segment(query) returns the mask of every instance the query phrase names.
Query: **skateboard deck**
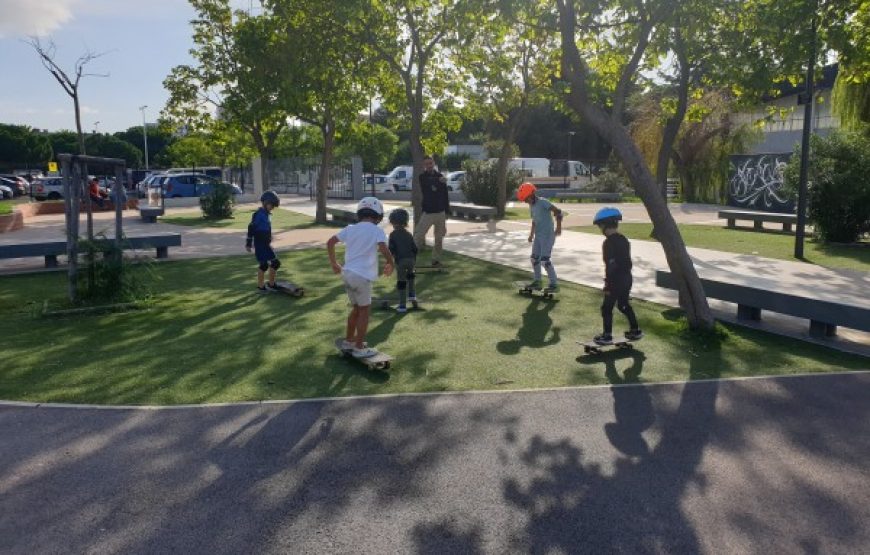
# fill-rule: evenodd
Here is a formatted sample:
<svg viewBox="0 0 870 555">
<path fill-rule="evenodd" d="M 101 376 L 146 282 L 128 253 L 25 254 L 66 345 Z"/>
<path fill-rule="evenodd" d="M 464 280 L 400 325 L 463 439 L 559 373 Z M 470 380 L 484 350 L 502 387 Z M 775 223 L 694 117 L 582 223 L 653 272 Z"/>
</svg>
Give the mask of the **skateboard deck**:
<svg viewBox="0 0 870 555">
<path fill-rule="evenodd" d="M 514 284 L 520 294 L 528 294 L 534 296 L 536 295 L 546 299 L 552 299 L 556 292 L 547 287 L 538 290 L 530 288 L 526 282 L 515 281 Z"/>
<path fill-rule="evenodd" d="M 398 299 L 388 298 L 383 298 L 379 299 L 373 299 L 373 304 L 384 310 L 388 310 L 398 306 Z M 409 307 L 415 309 L 419 309 L 420 299 L 418 298 L 414 301 L 409 301 L 408 303 Z"/>
<path fill-rule="evenodd" d="M 365 358 L 359 358 L 353 357 L 351 350 L 346 350 L 342 348 L 342 344 L 345 338 L 337 338 L 334 342 L 335 347 L 346 357 L 356 360 L 366 365 L 371 370 L 389 370 L 393 359 L 391 356 L 384 353 L 379 353 L 371 357 Z"/>
<path fill-rule="evenodd" d="M 598 344 L 593 341 L 585 341 L 587 342 L 578 341 L 577 343 L 583 346 L 585 354 L 599 354 L 611 349 L 633 349 L 633 344 L 638 340 L 618 339 L 614 339 L 613 343 L 608 345 L 602 345 Z"/>
<path fill-rule="evenodd" d="M 278 291 L 296 297 L 300 297 L 304 295 L 304 288 L 295 284 L 289 282 L 281 281 L 276 281 L 275 285 L 277 286 Z"/>
</svg>

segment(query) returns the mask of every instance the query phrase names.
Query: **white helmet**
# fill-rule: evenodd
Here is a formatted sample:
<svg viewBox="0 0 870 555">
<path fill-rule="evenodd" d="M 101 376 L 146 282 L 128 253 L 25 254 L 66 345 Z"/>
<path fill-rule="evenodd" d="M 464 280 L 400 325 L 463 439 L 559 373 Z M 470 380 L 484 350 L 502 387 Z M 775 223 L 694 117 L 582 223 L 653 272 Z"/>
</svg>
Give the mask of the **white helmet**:
<svg viewBox="0 0 870 555">
<path fill-rule="evenodd" d="M 384 211 L 381 203 L 378 198 L 372 197 L 365 197 L 360 200 L 357 208 L 357 212 L 362 211 L 360 210 L 368 209 L 373 211 L 380 216 L 382 216 Z"/>
</svg>

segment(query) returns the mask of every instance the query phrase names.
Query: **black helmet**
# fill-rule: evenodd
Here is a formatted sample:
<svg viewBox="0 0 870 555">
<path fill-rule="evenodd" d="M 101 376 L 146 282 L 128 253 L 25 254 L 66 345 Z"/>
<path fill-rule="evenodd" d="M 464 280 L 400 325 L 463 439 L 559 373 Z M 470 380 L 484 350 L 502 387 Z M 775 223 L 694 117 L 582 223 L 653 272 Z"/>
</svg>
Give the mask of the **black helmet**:
<svg viewBox="0 0 870 555">
<path fill-rule="evenodd" d="M 390 212 L 389 218 L 389 222 L 394 225 L 408 226 L 409 220 L 409 213 L 404 209 L 400 208 L 394 210 Z"/>
<path fill-rule="evenodd" d="M 280 205 L 280 200 L 277 194 L 271 190 L 267 190 L 261 195 L 260 200 L 261 203 L 268 203 L 276 207 Z"/>
</svg>

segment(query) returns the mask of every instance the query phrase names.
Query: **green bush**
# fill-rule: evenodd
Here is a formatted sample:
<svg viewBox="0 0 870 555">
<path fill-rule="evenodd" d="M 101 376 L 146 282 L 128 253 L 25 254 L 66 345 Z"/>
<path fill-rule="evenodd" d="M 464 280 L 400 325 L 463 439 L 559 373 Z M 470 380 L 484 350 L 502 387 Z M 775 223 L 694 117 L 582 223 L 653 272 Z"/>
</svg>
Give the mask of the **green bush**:
<svg viewBox="0 0 870 555">
<path fill-rule="evenodd" d="M 814 225 L 816 236 L 826 241 L 849 243 L 855 241 L 870 230 L 870 138 L 855 132 L 836 132 L 827 137 L 812 136 L 811 141 L 811 151 L 808 177 L 809 189 L 807 218 Z M 800 155 L 794 155 L 791 159 L 784 173 L 784 188 L 796 198 L 799 181 Z"/>
<path fill-rule="evenodd" d="M 634 194 L 634 189 L 629 182 L 628 178 L 615 171 L 609 169 L 596 176 L 592 181 L 584 190 L 590 192 Z"/>
<path fill-rule="evenodd" d="M 235 201 L 232 186 L 225 183 L 219 183 L 208 193 L 200 197 L 200 206 L 204 217 L 208 219 L 224 219 L 232 217 Z"/>
<path fill-rule="evenodd" d="M 124 254 L 123 249 L 118 248 L 112 239 L 107 238 L 104 234 L 98 234 L 92 242 L 85 240 L 79 241 L 79 250 L 85 257 L 85 264 L 78 270 L 78 287 L 80 300 L 90 304 L 112 302 L 127 302 L 147 299 L 151 294 L 149 284 L 154 277 L 153 265 L 146 257 L 133 264 Z"/>
<path fill-rule="evenodd" d="M 496 162 L 468 160 L 463 163 L 463 168 L 466 172 L 465 180 L 461 187 L 466 199 L 473 204 L 497 207 L 498 189 L 496 181 Z M 507 172 L 507 199 L 511 198 L 521 182 L 522 176 L 518 170 L 509 168 Z"/>
</svg>

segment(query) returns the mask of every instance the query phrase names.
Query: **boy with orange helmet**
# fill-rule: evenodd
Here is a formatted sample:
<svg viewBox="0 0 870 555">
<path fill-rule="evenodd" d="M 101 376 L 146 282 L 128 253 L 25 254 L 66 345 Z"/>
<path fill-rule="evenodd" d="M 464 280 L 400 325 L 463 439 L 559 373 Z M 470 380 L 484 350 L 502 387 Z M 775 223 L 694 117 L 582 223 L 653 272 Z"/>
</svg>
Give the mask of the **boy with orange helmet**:
<svg viewBox="0 0 870 555">
<path fill-rule="evenodd" d="M 531 259 L 534 275 L 533 280 L 527 287 L 534 289 L 541 289 L 541 265 L 546 270 L 549 283 L 547 289 L 554 291 L 558 290 L 557 276 L 551 260 L 552 249 L 556 238 L 561 232 L 562 212 L 546 199 L 536 197 L 536 187 L 530 183 L 522 183 L 517 192 L 517 199 L 529 204 L 532 220 L 532 226 L 528 241 L 533 244 L 532 248 Z M 555 216 L 555 229 L 553 223 Z"/>
</svg>

